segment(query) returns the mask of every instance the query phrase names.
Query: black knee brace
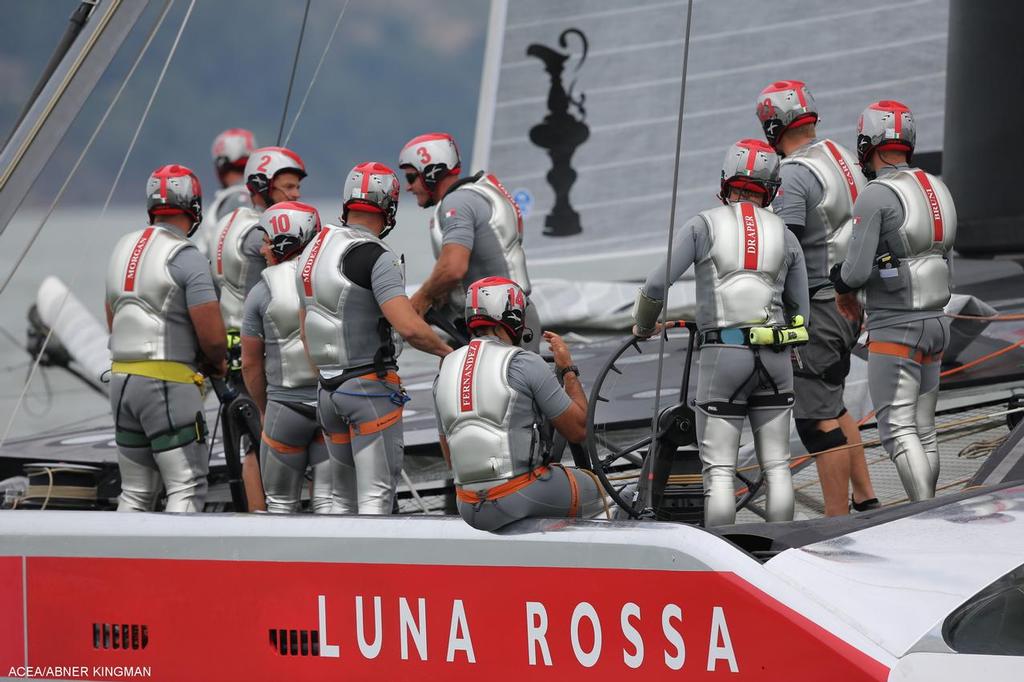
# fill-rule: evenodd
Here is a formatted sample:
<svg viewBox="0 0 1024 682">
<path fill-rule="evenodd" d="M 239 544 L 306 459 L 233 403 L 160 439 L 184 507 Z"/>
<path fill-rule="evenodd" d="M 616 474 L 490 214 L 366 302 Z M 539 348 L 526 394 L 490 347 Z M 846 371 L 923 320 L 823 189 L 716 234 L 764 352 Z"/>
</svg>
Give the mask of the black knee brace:
<svg viewBox="0 0 1024 682">
<path fill-rule="evenodd" d="M 826 432 L 818 429 L 819 419 L 796 419 L 796 428 L 801 441 L 809 453 L 821 452 L 847 444 L 847 439 L 839 427 Z"/>
</svg>

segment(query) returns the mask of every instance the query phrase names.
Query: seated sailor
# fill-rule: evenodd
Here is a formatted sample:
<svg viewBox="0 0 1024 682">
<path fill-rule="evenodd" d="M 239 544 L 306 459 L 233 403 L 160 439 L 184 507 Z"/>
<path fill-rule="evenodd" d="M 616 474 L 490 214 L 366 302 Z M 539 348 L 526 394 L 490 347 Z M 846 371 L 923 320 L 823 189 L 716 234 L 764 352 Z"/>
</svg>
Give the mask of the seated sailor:
<svg viewBox="0 0 1024 682">
<path fill-rule="evenodd" d="M 454 475 L 460 516 L 474 528 L 491 531 L 527 517 L 587 517 L 604 508 L 604 494 L 599 482 L 591 472 L 549 463 L 541 436 L 544 418 L 571 443 L 585 439 L 587 402 L 568 348 L 557 334 L 545 331 L 564 388 L 539 354 L 520 347 L 534 332 L 525 326 L 528 305 L 525 293 L 513 280 L 489 276 L 470 285 L 466 294 L 465 321 L 474 338 L 444 359 L 434 385 L 434 402 L 442 448 Z"/>
<path fill-rule="evenodd" d="M 809 309 L 807 278 L 800 243 L 781 220 L 767 209 L 779 186 L 779 159 L 770 146 L 758 140 L 741 140 L 730 148 L 723 163 L 720 198 L 724 206 L 701 212 L 682 227 L 672 252 L 670 278 L 663 263 L 649 275 L 634 305 L 634 332 L 639 336 L 652 336 L 666 294 L 665 283 L 677 280 L 693 265 L 696 271 L 697 322 L 700 347 L 698 385 L 696 395 L 697 428 L 705 491 L 705 526 L 715 526 L 735 522 L 735 474 L 744 419 L 749 419 L 757 455 L 767 487 L 766 513 L 769 521 L 791 520 L 795 509 L 790 468 L 790 415 L 794 399 L 790 347 L 808 338 L 804 325 Z"/>
</svg>

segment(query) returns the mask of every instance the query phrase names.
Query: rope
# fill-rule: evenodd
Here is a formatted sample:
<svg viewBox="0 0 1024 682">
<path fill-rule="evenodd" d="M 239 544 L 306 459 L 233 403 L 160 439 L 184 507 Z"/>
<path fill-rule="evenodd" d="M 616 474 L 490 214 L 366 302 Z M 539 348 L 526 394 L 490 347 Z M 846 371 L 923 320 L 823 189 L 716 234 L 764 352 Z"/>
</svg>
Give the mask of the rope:
<svg viewBox="0 0 1024 682">
<path fill-rule="evenodd" d="M 300 55 L 310 8 L 311 0 L 306 0 L 301 28 L 293 62 L 283 109 L 276 140 L 276 145 L 280 147 L 284 126 L 286 121 L 289 104 Z"/>
<path fill-rule="evenodd" d="M 322 52 L 318 63 L 307 88 L 305 92 L 283 143 L 283 146 L 287 147 L 298 121 L 302 114 L 308 98 L 318 78 L 319 73 L 332 44 L 343 17 L 351 0 L 346 1 L 340 12 L 327 42 Z"/>
<path fill-rule="evenodd" d="M 142 127 L 147 119 L 153 103 L 180 42 L 181 37 L 190 19 L 196 0 L 190 0 L 190 3 L 157 79 L 145 108 L 107 196 L 100 214 L 100 218 L 104 217 L 108 209 L 114 193 L 139 136 Z M 30 384 L 39 368 L 41 360 L 53 334 L 53 329 L 63 312 L 67 301 L 87 260 L 83 259 L 82 265 L 69 283 L 68 291 L 58 308 L 53 326 L 49 329 L 13 410 L 0 441 L 0 450 L 7 440 Z M 142 54 L 132 68 L 133 72 Z M 154 31 L 162 20 L 162 15 Z M 143 49 L 149 45 L 149 40 Z"/>
<path fill-rule="evenodd" d="M 402 469 L 401 476 L 404 482 L 408 487 L 413 498 L 424 514 L 430 513 L 431 511 L 417 491 L 408 475 L 404 469 Z"/>
<path fill-rule="evenodd" d="M 683 57 L 679 104 L 678 109 L 673 177 L 664 284 L 664 294 L 666 302 L 662 310 L 662 330 L 659 334 L 659 345 L 656 386 L 651 427 L 652 443 L 657 437 L 665 346 L 667 336 L 664 331 L 667 322 L 668 304 L 668 292 L 671 285 L 670 276 L 675 222 L 678 194 L 678 186 L 681 151 L 681 141 L 686 89 L 686 82 L 692 18 L 692 0 L 687 0 L 686 27 L 683 48 Z M 642 508 L 647 509 L 651 507 L 651 482 L 653 478 L 653 469 L 648 474 L 648 485 L 644 486 L 645 498 Z"/>
<path fill-rule="evenodd" d="M 148 49 L 165 18 L 174 0 L 166 0 L 163 9 L 150 32 L 136 59 L 94 130 L 40 222 L 33 232 L 29 241 L 16 260 L 13 267 L 0 286 L 0 295 L 5 290 L 30 250 L 34 245 L 43 228 L 53 213 L 75 175 L 79 167 L 95 141 L 120 98 L 135 71 Z"/>
</svg>

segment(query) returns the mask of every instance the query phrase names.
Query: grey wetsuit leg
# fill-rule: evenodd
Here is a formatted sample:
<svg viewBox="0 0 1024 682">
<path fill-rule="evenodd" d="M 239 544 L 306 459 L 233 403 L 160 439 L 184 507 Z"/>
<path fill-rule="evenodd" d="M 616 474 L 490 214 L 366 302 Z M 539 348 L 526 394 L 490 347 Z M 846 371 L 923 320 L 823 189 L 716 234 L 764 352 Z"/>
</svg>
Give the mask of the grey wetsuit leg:
<svg viewBox="0 0 1024 682">
<path fill-rule="evenodd" d="M 757 405 L 758 401 L 782 395 L 792 399 L 792 372 L 788 353 L 776 353 L 768 349 L 758 350 L 767 378 L 755 373 L 754 351 L 744 346 L 708 345 L 700 350 L 698 386 L 696 395 L 697 433 L 702 462 L 705 493 L 705 527 L 732 524 L 735 520 L 735 475 L 744 414 L 749 417 L 754 435 L 755 448 L 766 486 L 768 521 L 792 520 L 794 506 L 792 482 L 789 466 L 789 434 L 791 405 Z M 753 397 L 755 407 L 747 405 Z"/>
<path fill-rule="evenodd" d="M 171 512 L 202 512 L 207 490 L 208 452 L 207 445 L 196 440 L 170 448 L 164 447 L 160 438 L 196 423 L 197 415 L 202 412 L 202 396 L 195 385 L 172 383 L 146 377 L 114 374 L 111 381 L 111 403 L 117 429 L 134 433 L 149 440 L 151 446 L 129 447 L 119 446 L 119 466 L 122 478 L 122 493 L 119 499 L 118 511 L 141 511 L 153 508 L 162 482 L 167 496 L 165 510 Z"/>
<path fill-rule="evenodd" d="M 304 405 L 291 405 L 270 400 L 267 404 L 263 427 L 263 436 L 261 446 L 261 469 L 268 513 L 293 513 L 299 511 L 306 469 L 312 462 L 311 452 L 318 440 L 323 450 L 320 427 L 315 417 L 315 411 L 308 411 Z M 315 511 L 319 507 L 314 496 L 312 505 Z"/>
<path fill-rule="evenodd" d="M 350 425 L 348 421 L 340 416 L 331 399 L 331 393 L 321 387 L 318 391 L 318 417 L 325 434 L 325 446 L 328 453 L 327 470 L 327 484 L 329 488 L 330 503 L 327 514 L 358 514 L 354 461 L 353 463 Z"/>
<path fill-rule="evenodd" d="M 478 503 L 458 502 L 459 513 L 468 524 L 479 530 L 494 531 L 516 521 L 527 518 L 547 518 L 580 517 L 587 518 L 607 509 L 603 490 L 594 475 L 584 470 L 553 465 L 548 472 L 517 491 L 495 500 L 488 500 Z"/>
<path fill-rule="evenodd" d="M 332 499 L 332 492 L 331 465 L 323 431 L 321 430 L 309 447 L 309 459 L 312 476 L 311 508 L 314 514 L 326 514 L 331 513 Z"/>
<path fill-rule="evenodd" d="M 874 352 L 869 355 L 869 390 L 876 410 L 880 436 L 883 446 L 895 464 L 902 483 L 910 499 L 915 501 L 934 497 L 938 472 L 938 457 L 934 424 L 940 366 L 937 361 L 919 363 L 916 359 Z M 907 346 L 930 357 L 941 353 L 948 339 L 946 325 L 940 317 L 898 324 L 873 330 L 870 335 L 871 341 L 891 342 Z"/>
<path fill-rule="evenodd" d="M 359 378 L 353 378 L 329 394 L 321 388 L 320 397 L 321 420 L 328 433 L 336 433 L 342 423 L 348 423 L 350 439 L 347 449 L 336 443 L 337 437 L 329 438 L 332 467 L 333 509 L 335 513 L 392 514 L 397 485 L 401 472 L 404 450 L 402 408 L 391 399 L 401 393 L 400 381 Z M 357 509 L 352 510 L 349 501 L 354 486 Z M 397 379 L 397 375 L 392 372 L 391 379 Z M 339 506 L 347 507 L 344 513 Z"/>
</svg>

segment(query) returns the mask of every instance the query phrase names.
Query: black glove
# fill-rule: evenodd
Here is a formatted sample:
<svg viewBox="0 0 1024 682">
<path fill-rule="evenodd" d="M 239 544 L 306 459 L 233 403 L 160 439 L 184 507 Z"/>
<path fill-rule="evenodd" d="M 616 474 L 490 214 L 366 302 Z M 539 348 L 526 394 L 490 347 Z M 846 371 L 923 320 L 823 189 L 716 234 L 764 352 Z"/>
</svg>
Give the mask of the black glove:
<svg viewBox="0 0 1024 682">
<path fill-rule="evenodd" d="M 833 284 L 836 292 L 840 294 L 845 294 L 854 291 L 855 289 L 844 282 L 841 277 L 842 263 L 836 263 L 829 272 L 829 279 Z"/>
</svg>

